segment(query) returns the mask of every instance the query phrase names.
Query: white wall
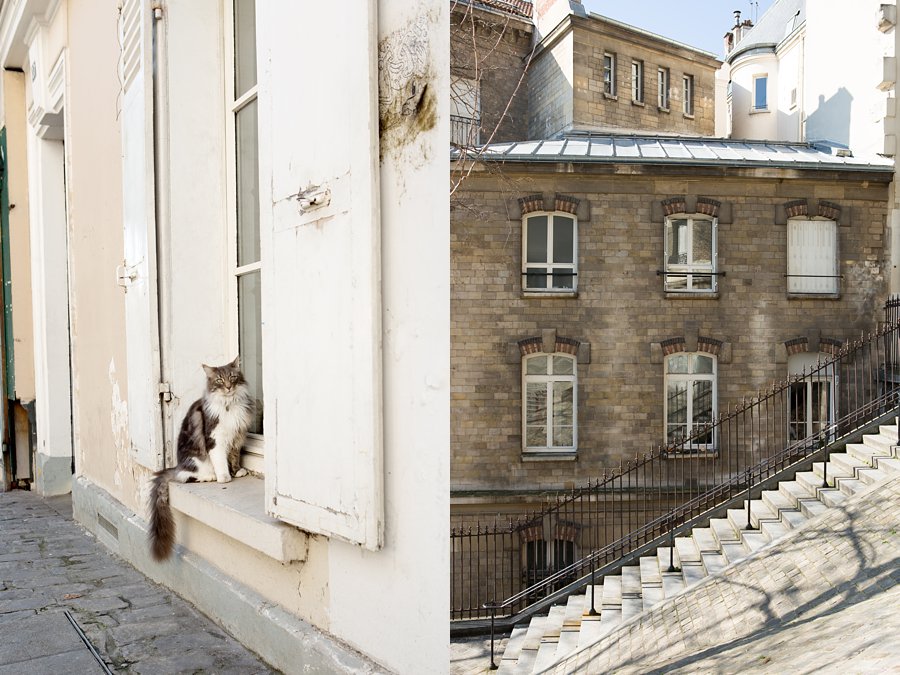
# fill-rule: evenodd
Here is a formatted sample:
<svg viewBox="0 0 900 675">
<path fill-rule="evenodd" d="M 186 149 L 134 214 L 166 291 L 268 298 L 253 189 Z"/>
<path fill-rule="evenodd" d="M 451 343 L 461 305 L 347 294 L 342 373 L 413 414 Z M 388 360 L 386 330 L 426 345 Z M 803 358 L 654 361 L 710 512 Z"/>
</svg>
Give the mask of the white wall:
<svg viewBox="0 0 900 675">
<path fill-rule="evenodd" d="M 778 138 L 778 61 L 774 53 L 740 55 L 731 65 L 732 97 L 732 122 L 731 137 L 737 139 L 759 139 L 774 140 Z M 768 75 L 767 92 L 768 109 L 764 111 L 753 111 L 753 85 L 754 77 L 762 74 Z"/>
<path fill-rule="evenodd" d="M 806 49 L 804 106 L 806 114 L 806 138 L 810 140 L 828 140 L 849 146 L 856 156 L 866 156 L 882 151 L 887 94 L 877 89 L 883 70 L 883 56 L 893 54 L 893 35 L 885 35 L 877 29 L 878 9 L 881 3 L 877 0 L 857 0 L 850 6 L 841 0 L 819 0 L 807 3 L 807 44 Z"/>
</svg>

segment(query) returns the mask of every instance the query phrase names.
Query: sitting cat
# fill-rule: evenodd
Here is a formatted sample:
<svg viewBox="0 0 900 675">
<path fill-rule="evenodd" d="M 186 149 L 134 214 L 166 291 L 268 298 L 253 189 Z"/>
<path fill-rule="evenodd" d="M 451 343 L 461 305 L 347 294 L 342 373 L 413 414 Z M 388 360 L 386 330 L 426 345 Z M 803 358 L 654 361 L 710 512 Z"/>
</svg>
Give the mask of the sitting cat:
<svg viewBox="0 0 900 675">
<path fill-rule="evenodd" d="M 233 362 L 219 367 L 202 366 L 208 379 L 205 394 L 191 405 L 182 423 L 177 443 L 177 466 L 154 473 L 150 496 L 149 538 L 152 556 L 157 561 L 165 560 L 171 555 L 175 539 L 175 525 L 170 506 L 168 485 L 169 481 L 229 482 L 232 478 L 246 475 L 247 471 L 239 467 L 240 452 L 249 426 L 254 416 L 255 402 L 236 358 Z"/>
</svg>

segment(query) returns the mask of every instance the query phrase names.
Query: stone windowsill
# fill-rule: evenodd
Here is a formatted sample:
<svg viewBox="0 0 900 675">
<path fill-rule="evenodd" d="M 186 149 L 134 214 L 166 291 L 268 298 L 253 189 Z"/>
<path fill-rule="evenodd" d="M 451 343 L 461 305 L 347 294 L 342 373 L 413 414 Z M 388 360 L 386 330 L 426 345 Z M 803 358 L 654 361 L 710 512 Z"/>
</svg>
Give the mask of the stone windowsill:
<svg viewBox="0 0 900 675">
<path fill-rule="evenodd" d="M 804 293 L 788 292 L 786 296 L 788 300 L 838 300 L 841 298 L 840 293 Z"/>
<path fill-rule="evenodd" d="M 564 461 L 573 461 L 577 460 L 577 451 L 522 451 L 522 461 L 529 462 Z"/>
<path fill-rule="evenodd" d="M 666 114 L 670 113 L 670 108 L 661 106 L 657 106 L 658 112 L 666 113 Z"/>
<path fill-rule="evenodd" d="M 664 295 L 666 299 L 693 299 L 718 300 L 720 296 L 718 291 L 711 292 L 709 291 L 665 291 Z"/>
<path fill-rule="evenodd" d="M 605 99 L 613 101 L 617 101 L 619 96 L 605 92 L 604 93 L 603 95 Z"/>
<path fill-rule="evenodd" d="M 283 563 L 307 560 L 309 534 L 267 515 L 264 508 L 265 500 L 264 481 L 251 475 L 226 483 L 209 482 L 205 483 L 170 483 L 170 501 L 172 508 L 197 521 L 255 550 Z"/>
<path fill-rule="evenodd" d="M 639 100 L 634 99 L 631 101 L 632 105 L 640 107 L 645 107 L 645 103 L 644 102 Z"/>
<path fill-rule="evenodd" d="M 694 120 L 696 115 L 688 113 L 683 113 L 683 116 L 685 119 Z"/>
<path fill-rule="evenodd" d="M 545 292 L 539 291 L 522 291 L 522 298 L 578 298 L 578 292 L 550 291 Z"/>
</svg>

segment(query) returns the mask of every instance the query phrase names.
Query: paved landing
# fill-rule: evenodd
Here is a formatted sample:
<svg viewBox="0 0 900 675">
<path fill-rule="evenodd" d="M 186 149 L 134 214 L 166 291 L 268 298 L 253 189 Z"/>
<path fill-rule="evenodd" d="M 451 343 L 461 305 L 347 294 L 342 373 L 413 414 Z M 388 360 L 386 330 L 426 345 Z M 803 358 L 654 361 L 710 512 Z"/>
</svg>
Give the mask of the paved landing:
<svg viewBox="0 0 900 675">
<path fill-rule="evenodd" d="M 0 492 L 0 675 L 27 673 L 75 673 L 88 675 L 106 672 L 64 614 L 67 610 L 112 672 L 138 674 L 210 673 L 240 675 L 275 672 L 210 620 L 168 590 L 152 582 L 107 549 L 71 519 L 71 497 L 44 499 L 28 491 Z"/>
</svg>

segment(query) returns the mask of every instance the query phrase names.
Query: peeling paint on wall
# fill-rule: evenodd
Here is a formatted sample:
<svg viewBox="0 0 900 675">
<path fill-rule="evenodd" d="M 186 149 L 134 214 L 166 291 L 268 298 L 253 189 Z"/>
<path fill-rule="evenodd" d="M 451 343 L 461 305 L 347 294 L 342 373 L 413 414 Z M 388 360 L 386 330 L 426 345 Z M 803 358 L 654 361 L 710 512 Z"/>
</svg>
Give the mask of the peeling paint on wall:
<svg viewBox="0 0 900 675">
<path fill-rule="evenodd" d="M 113 358 L 109 365 L 108 376 L 111 387 L 111 397 L 110 418 L 111 430 L 116 449 L 116 464 L 113 479 L 116 487 L 122 487 L 122 474 L 127 471 L 126 461 L 129 456 L 130 442 L 128 419 L 127 401 L 122 399 Z"/>
</svg>

